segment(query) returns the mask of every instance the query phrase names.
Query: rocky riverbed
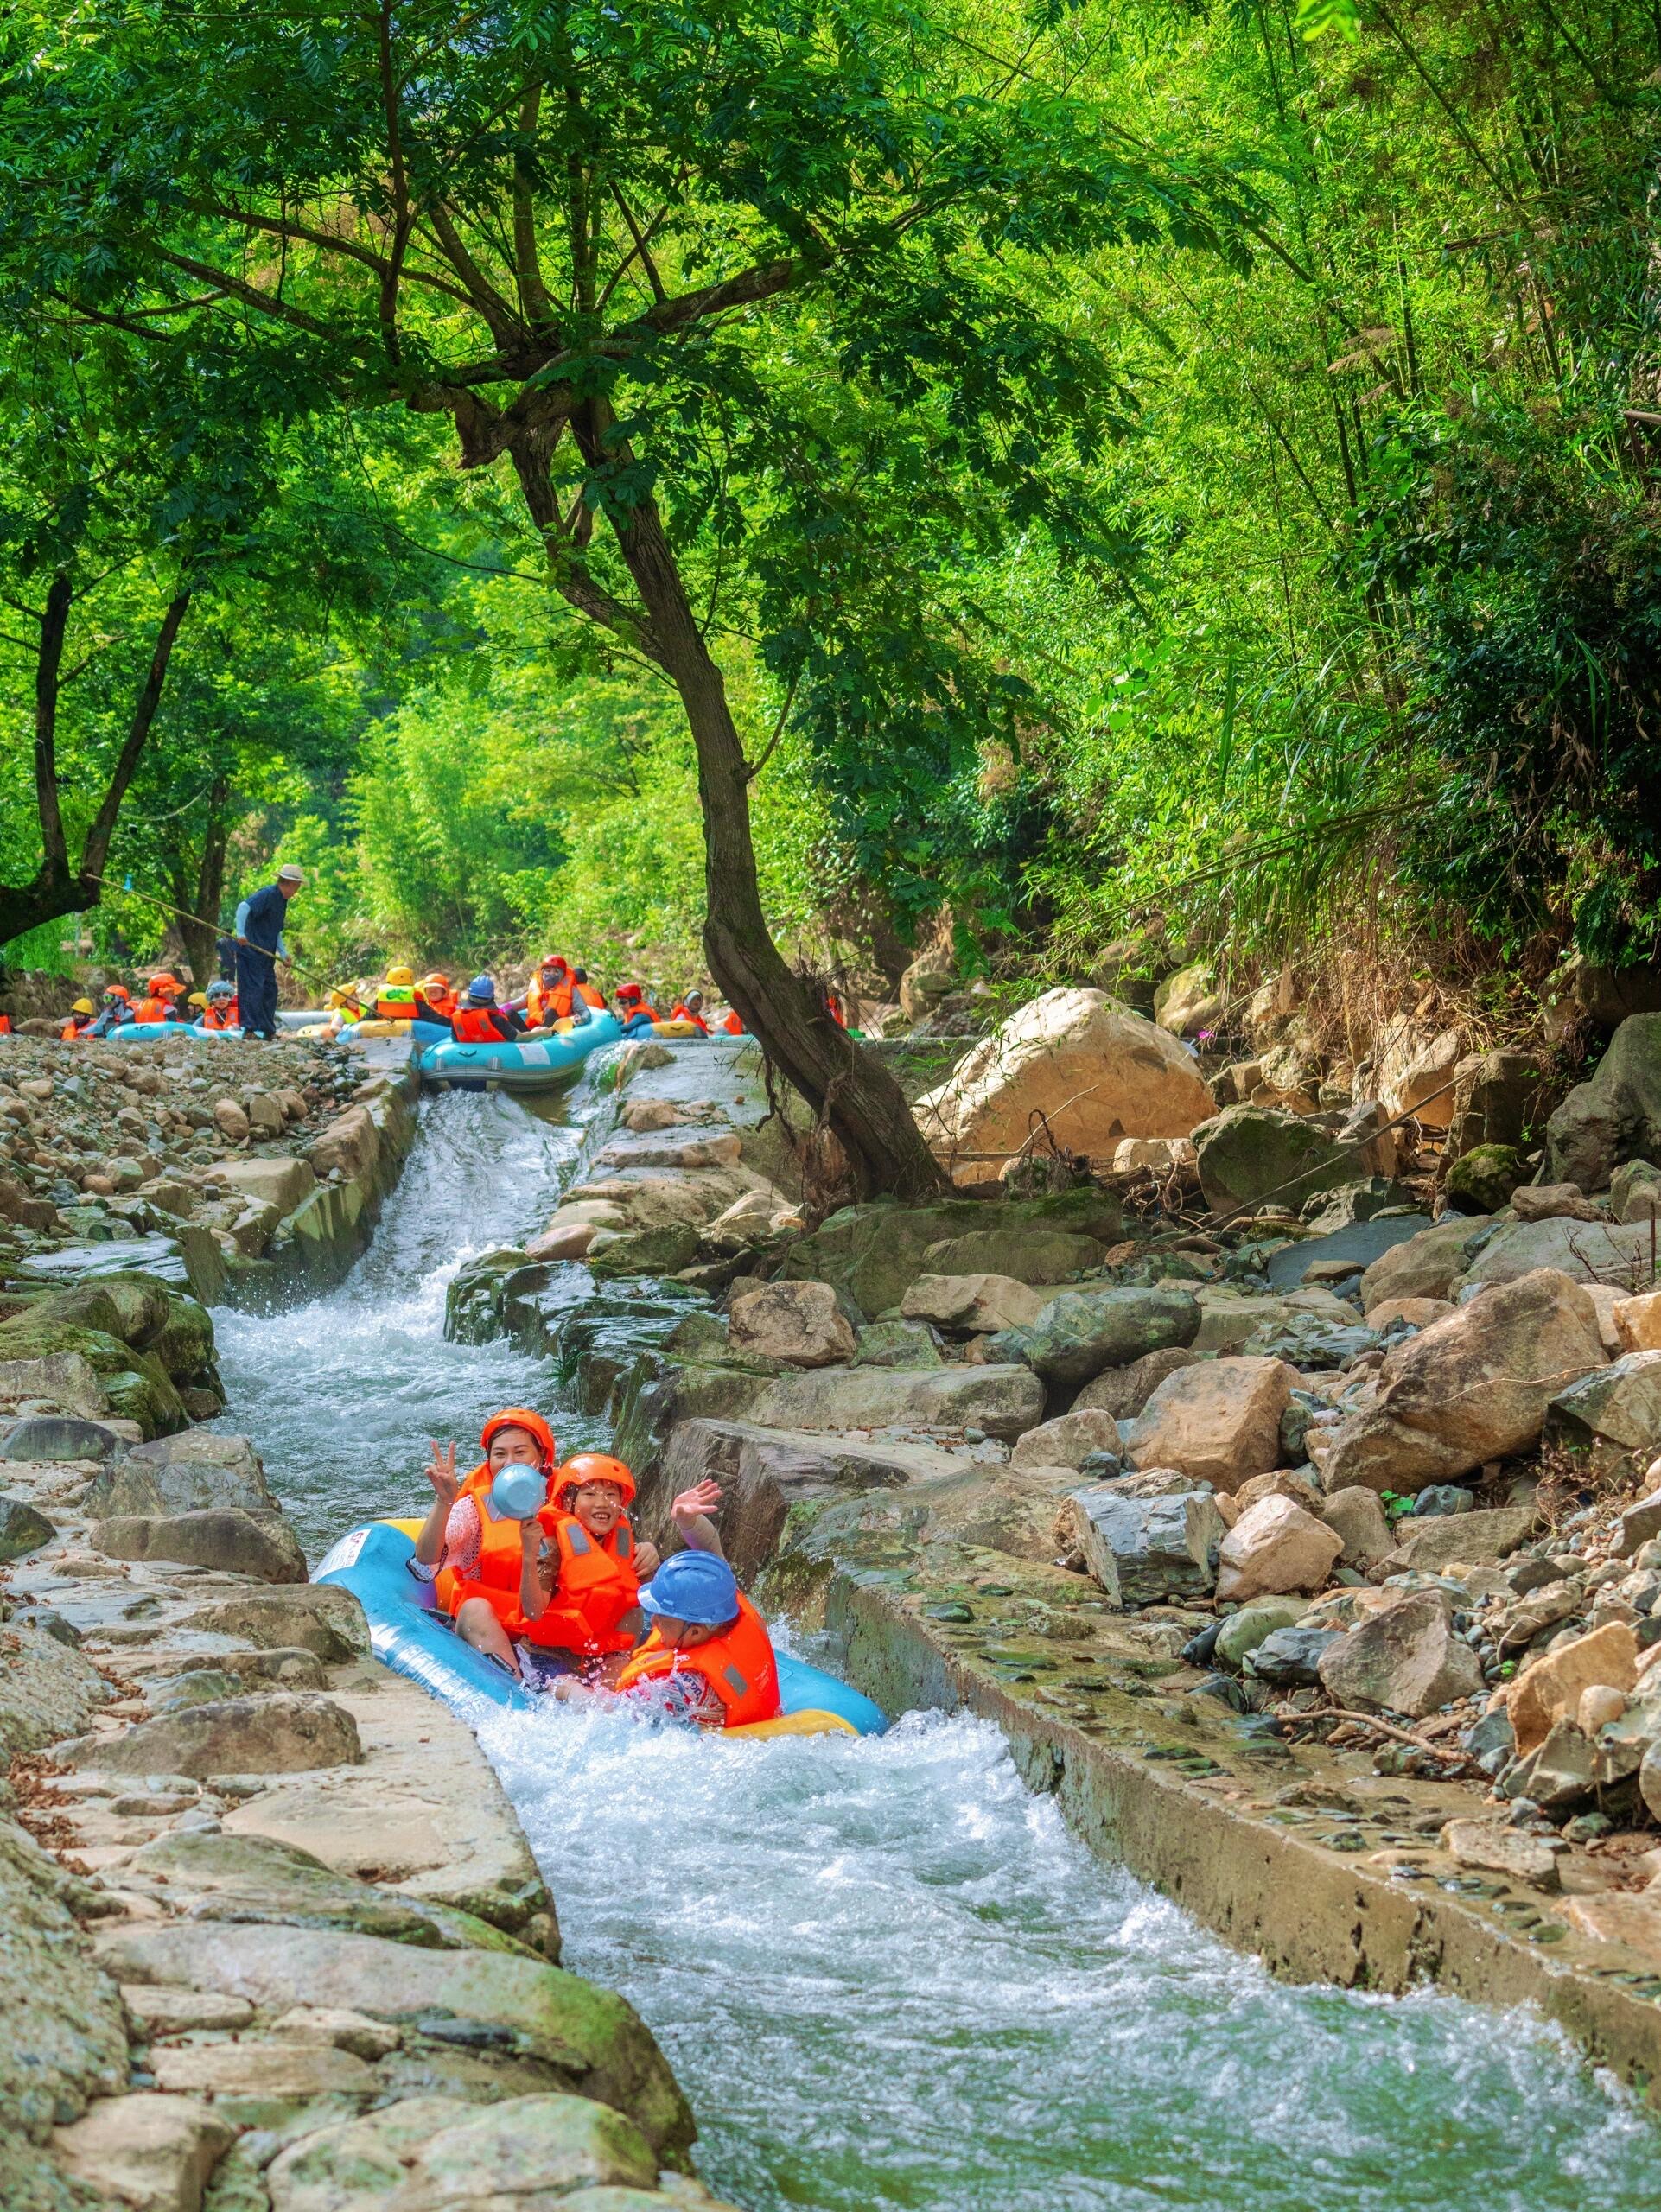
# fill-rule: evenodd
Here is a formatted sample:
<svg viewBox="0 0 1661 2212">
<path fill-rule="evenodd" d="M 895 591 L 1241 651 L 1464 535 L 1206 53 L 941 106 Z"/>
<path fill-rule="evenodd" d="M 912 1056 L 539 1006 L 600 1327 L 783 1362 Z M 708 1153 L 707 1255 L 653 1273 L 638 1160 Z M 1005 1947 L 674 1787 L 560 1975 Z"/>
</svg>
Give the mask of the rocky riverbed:
<svg viewBox="0 0 1661 2212">
<path fill-rule="evenodd" d="M 1239 1103 L 1168 1137 L 1117 1137 L 1102 1173 L 1032 1195 L 846 1208 L 805 1234 L 745 1050 L 625 1052 L 616 1122 L 595 1131 L 583 1192 L 543 1244 L 486 1255 L 452 1286 L 451 1328 L 552 1353 L 587 1411 L 606 1414 L 645 1481 L 647 1527 L 661 1534 L 668 1497 L 703 1474 L 724 1486 L 723 1535 L 741 1573 L 844 1634 L 857 1680 L 890 1703 L 962 1706 L 998 1719 L 1031 1781 L 1058 1791 L 1081 1831 L 1290 1974 L 1397 1990 L 1427 1974 L 1499 2003 L 1531 1997 L 1632 2079 L 1661 2078 L 1661 1303 L 1650 1268 L 1661 1128 L 1653 1017 L 1626 1023 L 1599 1076 L 1559 1104 L 1531 1169 L 1519 1147 L 1499 1179 L 1486 1133 L 1505 1124 L 1504 1070 L 1468 1071 L 1448 1138 L 1416 1154 L 1383 1103 L 1349 1097 L 1326 1112 Z"/>
</svg>

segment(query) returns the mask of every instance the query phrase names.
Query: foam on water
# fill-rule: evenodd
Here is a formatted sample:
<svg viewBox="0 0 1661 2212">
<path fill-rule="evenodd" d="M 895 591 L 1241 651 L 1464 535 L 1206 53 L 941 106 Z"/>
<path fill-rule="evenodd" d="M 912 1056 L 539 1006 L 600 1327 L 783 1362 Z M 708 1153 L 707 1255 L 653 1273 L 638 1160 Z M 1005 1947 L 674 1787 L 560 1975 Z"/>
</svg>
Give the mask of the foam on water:
<svg viewBox="0 0 1661 2212">
<path fill-rule="evenodd" d="M 995 1731 L 969 1719 L 913 1715 L 881 1741 L 824 1738 L 735 1745 L 638 1724 L 617 1711 L 487 1714 L 480 1728 L 557 1898 L 569 1965 L 626 1992 L 660 2037 L 698 2113 L 701 2165 L 712 2188 L 761 2212 L 1661 2212 L 1661 2139 L 1632 2102 L 1590 2075 L 1554 2031 L 1428 1994 L 1397 2003 L 1278 1985 L 1127 1875 L 1093 1859 L 1020 1781 Z M 427 1438 L 470 1435 L 496 1405 L 525 1398 L 552 1412 L 563 1444 L 594 1432 L 551 1403 L 548 1368 L 506 1345 L 470 1349 L 442 1341 L 443 1289 L 464 1258 L 521 1236 L 545 1217 L 577 1138 L 505 1099 L 454 1095 L 426 1103 L 416 1149 L 370 1253 L 334 1294 L 274 1318 L 216 1315 L 233 1425 L 250 1431 L 313 1554 L 364 1516 L 420 1509 Z"/>
</svg>

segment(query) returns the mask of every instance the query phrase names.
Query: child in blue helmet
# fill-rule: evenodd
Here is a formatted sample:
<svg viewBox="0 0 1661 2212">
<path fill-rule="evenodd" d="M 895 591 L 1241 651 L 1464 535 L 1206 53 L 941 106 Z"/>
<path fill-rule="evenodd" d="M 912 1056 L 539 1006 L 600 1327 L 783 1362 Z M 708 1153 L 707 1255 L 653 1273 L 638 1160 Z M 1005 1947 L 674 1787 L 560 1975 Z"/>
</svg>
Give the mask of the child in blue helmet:
<svg viewBox="0 0 1661 2212">
<path fill-rule="evenodd" d="M 474 977 L 451 1018 L 452 1033 L 458 1042 L 479 1044 L 512 1041 L 525 1033 L 525 1024 L 521 1015 L 497 1003 L 494 980 L 487 974 Z"/>
</svg>

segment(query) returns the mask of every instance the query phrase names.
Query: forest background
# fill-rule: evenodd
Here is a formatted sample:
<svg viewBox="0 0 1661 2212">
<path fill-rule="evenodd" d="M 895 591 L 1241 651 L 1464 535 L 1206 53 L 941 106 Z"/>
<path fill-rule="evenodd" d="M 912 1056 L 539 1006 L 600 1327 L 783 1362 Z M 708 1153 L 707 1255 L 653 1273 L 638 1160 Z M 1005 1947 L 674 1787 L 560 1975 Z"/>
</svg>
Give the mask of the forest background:
<svg viewBox="0 0 1661 2212">
<path fill-rule="evenodd" d="M 1287 960 L 1370 967 L 1389 994 L 1435 982 L 1512 1027 L 1569 951 L 1620 965 L 1661 951 L 1661 548 L 1657 165 L 1661 11 L 1631 0 L 1287 5 L 1018 7 L 919 16 L 939 54 L 1091 111 L 1142 162 L 1201 158 L 1234 194 L 1229 245 L 1134 232 L 1057 257 L 998 251 L 999 283 L 1095 364 L 1091 433 L 1071 442 L 1063 496 L 1076 527 L 993 509 L 1002 494 L 925 408 L 904 429 L 913 467 L 938 474 L 927 533 L 903 530 L 906 473 L 882 457 L 894 529 L 863 512 L 865 609 L 843 610 L 837 655 L 787 677 L 777 605 L 728 574 L 723 548 L 766 521 L 734 480 L 680 522 L 757 778 L 750 790 L 766 910 L 791 957 L 881 997 L 946 916 L 958 965 L 1013 994 L 1208 957 L 1244 979 Z M 673 692 L 559 600 L 502 470 L 456 471 L 445 423 L 420 415 L 330 405 L 198 336 L 157 366 L 157 324 L 74 311 L 36 245 L 4 249 L 0 491 L 0 880 L 24 882 L 41 857 L 35 782 L 47 651 L 61 809 L 73 847 L 130 769 L 99 855 L 105 897 L 82 920 L 94 952 L 159 945 L 158 899 L 214 922 L 279 859 L 309 871 L 299 932 L 315 971 L 371 972 L 396 955 L 471 969 L 555 944 L 617 977 L 684 986 L 699 974 L 704 881 L 695 758 Z M 760 376 L 812 378 L 813 310 L 806 302 L 758 337 Z M 8 131 L 61 23 L 39 17 L 9 32 Z M 882 397 L 844 355 L 837 390 L 868 413 L 836 450 L 856 474 Z M 3 948 L 12 966 L 63 966 L 68 929 L 54 918 Z"/>
</svg>

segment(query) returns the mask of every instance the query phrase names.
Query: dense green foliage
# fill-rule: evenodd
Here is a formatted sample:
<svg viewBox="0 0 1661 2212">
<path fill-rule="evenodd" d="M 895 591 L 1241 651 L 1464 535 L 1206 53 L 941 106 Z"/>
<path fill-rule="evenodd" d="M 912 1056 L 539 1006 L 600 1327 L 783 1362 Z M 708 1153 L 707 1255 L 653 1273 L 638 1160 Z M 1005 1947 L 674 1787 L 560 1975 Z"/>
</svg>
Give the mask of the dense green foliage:
<svg viewBox="0 0 1661 2212">
<path fill-rule="evenodd" d="M 7 596 L 39 605 L 73 443 L 41 429 L 42 323 L 111 390 L 86 410 L 81 480 L 105 486 L 94 446 L 144 419 L 143 469 L 89 512 L 134 549 L 97 587 L 116 597 L 62 738 L 94 799 L 157 613 L 188 560 L 215 607 L 188 626 L 111 856 L 173 904 L 192 905 L 217 824 L 229 841 L 226 897 L 277 849 L 317 869 L 306 917 L 318 959 L 360 967 L 393 950 L 473 959 L 544 938 L 685 980 L 704 903 L 696 760 L 672 690 L 652 665 L 614 525 L 655 497 L 758 776 L 750 793 L 766 908 L 792 951 L 876 977 L 943 904 L 966 955 L 1030 976 L 1080 972 L 1146 928 L 1247 959 L 1328 931 L 1475 969 L 1502 960 L 1539 974 L 1570 944 L 1616 960 L 1661 950 L 1656 466 L 1661 422 L 1653 203 L 1661 29 L 1633 4 L 1321 9 L 1277 5 L 898 10 L 881 5 L 616 11 L 524 3 L 460 50 L 441 7 L 385 22 L 424 99 L 400 179 L 386 158 L 372 16 L 182 17 L 124 5 L 15 23 L 5 129 L 5 308 L 36 383 L 8 382 Z M 547 456 L 557 526 L 527 513 L 496 413 L 562 389 L 602 428 Z M 6 660 L 4 868 L 27 871 L 30 633 L 19 627 Z M 559 207 L 571 162 L 589 178 L 578 245 L 542 232 L 542 303 L 526 290 L 519 191 Z M 583 119 L 501 110 L 527 49 L 581 70 Z M 697 321 L 671 321 L 664 302 L 786 260 L 796 273 Z M 628 331 L 588 283 L 608 253 Z M 201 483 L 224 487 L 214 524 L 207 581 Z M 392 326 L 385 321 L 387 257 L 404 257 Z"/>
</svg>

